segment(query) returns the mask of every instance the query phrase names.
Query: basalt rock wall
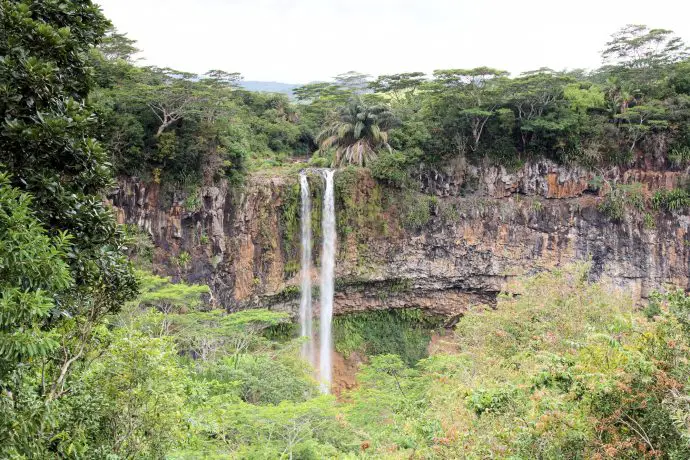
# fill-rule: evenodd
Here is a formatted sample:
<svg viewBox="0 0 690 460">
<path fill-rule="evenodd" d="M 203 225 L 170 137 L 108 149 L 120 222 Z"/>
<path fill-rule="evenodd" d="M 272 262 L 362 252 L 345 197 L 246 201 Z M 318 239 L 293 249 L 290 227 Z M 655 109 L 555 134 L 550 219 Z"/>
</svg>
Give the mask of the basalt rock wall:
<svg viewBox="0 0 690 460">
<path fill-rule="evenodd" d="M 631 210 L 617 222 L 599 210 L 606 189 L 621 183 L 637 183 L 648 196 L 657 189 L 677 187 L 688 175 L 680 171 L 612 170 L 600 177 L 587 169 L 562 166 L 547 162 L 533 162 L 513 172 L 500 167 L 481 167 L 458 163 L 439 169 L 422 169 L 414 176 L 419 189 L 411 191 L 378 184 L 366 170 L 348 170 L 335 174 L 339 232 L 335 314 L 373 309 L 418 307 L 450 317 L 460 314 L 471 304 L 490 303 L 512 277 L 560 267 L 579 261 L 590 261 L 592 278 L 603 277 L 640 299 L 669 283 L 690 289 L 690 217 L 685 213 Z M 298 188 L 296 174 L 272 175 L 250 175 L 242 187 L 230 187 L 226 184 L 200 188 L 191 198 L 133 178 L 123 178 L 110 198 L 120 222 L 137 225 L 155 241 L 153 265 L 156 271 L 193 282 L 209 283 L 215 302 L 230 310 L 263 306 L 295 312 L 299 285 Z M 314 190 L 315 266 L 319 262 L 318 237 L 319 178 L 311 178 Z M 319 273 L 314 269 L 314 284 Z"/>
</svg>

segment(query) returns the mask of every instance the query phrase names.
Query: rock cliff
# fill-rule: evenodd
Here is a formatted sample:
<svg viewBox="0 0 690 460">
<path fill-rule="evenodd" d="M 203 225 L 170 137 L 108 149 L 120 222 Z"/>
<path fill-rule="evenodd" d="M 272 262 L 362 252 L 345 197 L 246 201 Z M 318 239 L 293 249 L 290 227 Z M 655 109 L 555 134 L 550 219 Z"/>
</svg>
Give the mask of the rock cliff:
<svg viewBox="0 0 690 460">
<path fill-rule="evenodd" d="M 376 183 L 366 170 L 345 169 L 336 175 L 336 184 L 339 237 L 335 314 L 382 308 L 419 307 L 451 317 L 461 313 L 472 303 L 490 303 L 510 278 L 579 261 L 591 261 L 591 277 L 606 277 L 639 299 L 667 283 L 690 289 L 690 217 L 685 213 L 630 210 L 617 222 L 600 211 L 602 196 L 611 183 L 638 183 L 644 194 L 678 185 L 688 175 L 675 171 L 609 170 L 602 185 L 593 187 L 597 174 L 581 168 L 570 168 L 547 162 L 534 162 L 512 172 L 500 167 L 480 167 L 457 163 L 438 170 L 424 169 L 416 175 L 419 191 L 406 191 Z M 299 280 L 298 196 L 297 175 L 250 175 L 243 186 L 231 188 L 226 184 L 201 188 L 190 198 L 171 192 L 163 193 L 158 184 L 147 184 L 134 178 L 123 178 L 110 198 L 120 222 L 136 225 L 151 235 L 156 246 L 153 262 L 159 272 L 211 285 L 215 301 L 230 310 L 262 306 L 296 311 Z M 312 179 L 314 198 L 315 265 L 319 259 L 320 184 L 316 175 Z"/>
</svg>

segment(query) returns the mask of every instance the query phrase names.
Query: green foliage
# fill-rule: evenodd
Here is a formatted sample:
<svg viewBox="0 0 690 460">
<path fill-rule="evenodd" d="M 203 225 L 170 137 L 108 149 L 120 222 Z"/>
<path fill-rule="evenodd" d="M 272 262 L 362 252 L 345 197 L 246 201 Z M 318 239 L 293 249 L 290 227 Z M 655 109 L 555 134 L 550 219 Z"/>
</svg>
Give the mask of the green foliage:
<svg viewBox="0 0 690 460">
<path fill-rule="evenodd" d="M 466 399 L 467 407 L 473 411 L 478 416 L 487 413 L 500 414 L 505 412 L 516 403 L 516 398 L 519 393 L 516 388 L 511 387 L 503 388 L 500 387 L 496 388 L 479 388 L 470 392 Z"/>
<path fill-rule="evenodd" d="M 668 157 L 673 166 L 683 168 L 690 164 L 690 146 L 684 146 L 677 148 L 673 149 L 669 152 Z"/>
<path fill-rule="evenodd" d="M 123 228 L 126 240 L 126 245 L 129 258 L 136 264 L 139 266 L 146 267 L 152 263 L 155 249 L 155 246 L 150 234 L 135 225 L 124 225 Z"/>
<path fill-rule="evenodd" d="M 291 156 L 312 157 L 310 164 L 367 164 L 378 184 L 360 168 L 346 167 L 336 175 L 338 226 L 343 240 L 368 241 L 389 232 L 389 221 L 419 232 L 437 215 L 443 222 L 456 221 L 459 210 L 413 191 L 387 195 L 388 187 L 408 188 L 411 169 L 459 156 L 458 161 L 495 161 L 507 167 L 537 156 L 589 166 L 666 164 L 685 169 L 688 163 L 688 65 L 685 45 L 669 31 L 630 25 L 613 36 L 602 55 L 612 64 L 589 74 L 541 69 L 511 78 L 503 71 L 487 68 L 437 70 L 429 81 L 419 72 L 382 76 L 370 84 L 368 76 L 349 71 L 330 83 L 309 84 L 295 91 L 299 105 L 280 95 L 251 93 L 238 89 L 239 75 L 215 70 L 201 76 L 165 68 L 134 66 L 135 42 L 114 31 L 93 2 L 0 0 L 0 412 L 0 458 L 17 458 L 529 458 L 689 458 L 690 298 L 680 290 L 654 295 L 644 312 L 603 284 L 589 284 L 586 266 L 520 279 L 501 296 L 495 309 L 474 307 L 460 320 L 455 332 L 438 338 L 440 352 L 427 357 L 431 334 L 441 323 L 416 309 L 374 311 L 335 318 L 335 346 L 342 354 L 361 353 L 365 360 L 354 387 L 340 402 L 319 394 L 312 370 L 299 356 L 300 343 L 285 313 L 256 309 L 232 313 L 214 308 L 208 287 L 178 283 L 144 272 L 138 273 L 141 295 L 127 256 L 140 264 L 151 263 L 154 248 L 149 235 L 117 225 L 104 199 L 112 184 L 112 172 L 143 175 L 162 185 L 161 193 L 183 187 L 187 211 L 201 209 L 199 187 L 224 179 L 237 186 L 246 172 L 291 164 L 280 171 L 289 176 L 302 167 Z M 288 277 L 297 271 L 299 188 L 292 187 L 283 198 L 280 221 Z M 599 208 L 614 221 L 646 209 L 640 184 L 611 186 Z M 675 213 L 690 205 L 687 189 L 657 191 L 651 201 L 655 209 Z M 377 287 L 380 302 L 413 287 L 408 279 Z M 192 256 L 182 250 L 173 260 L 180 272 L 190 268 Z M 278 243 L 265 238 L 267 216 L 259 216 L 262 245 L 276 250 Z M 320 236 L 320 208 L 312 213 L 315 239 Z M 279 302 L 299 295 L 295 287 L 274 296 Z M 645 213 L 645 226 L 655 224 L 651 214 Z M 315 203 L 323 190 L 313 187 Z M 365 245 L 355 249 L 365 258 Z"/>
<path fill-rule="evenodd" d="M 383 152 L 374 160 L 368 165 L 374 178 L 392 186 L 402 188 L 409 182 L 408 164 L 408 160 L 404 154 L 396 151 Z"/>
<path fill-rule="evenodd" d="M 689 369 L 686 359 L 677 360 L 687 351 L 688 328 L 682 329 L 689 309 L 688 297 L 680 291 L 656 298 L 655 322 L 650 323 L 634 311 L 632 301 L 612 292 L 605 286 L 587 283 L 587 266 L 537 276 L 510 287 L 510 291 L 519 295 L 502 294 L 496 309 L 479 309 L 465 316 L 457 326 L 455 338 L 458 354 L 438 354 L 419 362 L 415 368 L 408 368 L 395 356 L 375 357 L 358 375 L 359 388 L 349 394 L 347 420 L 364 430 L 371 441 L 371 456 L 393 451 L 402 456 L 411 454 L 440 458 L 641 458 L 648 456 L 679 459 L 687 456 L 687 406 L 680 408 Z"/>
<path fill-rule="evenodd" d="M 598 207 L 600 211 L 614 221 L 622 221 L 628 214 L 634 210 L 641 211 L 645 209 L 645 202 L 641 183 L 634 183 L 632 184 L 623 184 L 613 185 L 610 191 L 605 195 L 603 200 Z"/>
<path fill-rule="evenodd" d="M 401 215 L 402 226 L 406 229 L 413 231 L 419 231 L 428 224 L 432 216 L 432 210 L 438 205 L 438 199 L 434 196 L 423 195 L 410 192 L 405 195 L 403 203 L 401 203 L 402 208 Z"/>
<path fill-rule="evenodd" d="M 212 372 L 205 375 L 207 378 L 211 376 L 218 380 L 238 383 L 236 390 L 242 401 L 253 404 L 262 405 L 270 404 L 277 405 L 283 401 L 304 402 L 318 395 L 318 391 L 303 362 L 297 359 L 284 357 L 277 359 L 273 356 L 265 354 L 253 354 L 250 359 L 245 360 L 239 368 L 230 360 L 220 363 L 214 367 Z"/>
<path fill-rule="evenodd" d="M 185 271 L 187 270 L 191 261 L 191 255 L 185 251 L 181 251 L 178 255 L 172 256 L 172 260 L 174 264 L 179 269 Z"/>
<path fill-rule="evenodd" d="M 338 119 L 321 132 L 316 139 L 323 152 L 335 146 L 335 153 L 334 166 L 354 165 L 363 166 L 375 159 L 379 150 L 384 149 L 391 149 L 388 143 L 388 130 L 397 125 L 398 121 L 385 106 L 377 105 L 371 106 L 367 105 L 359 98 L 353 98 L 346 106 L 339 108 Z"/>
<path fill-rule="evenodd" d="M 235 184 L 240 183 L 247 169 L 254 170 L 270 165 L 279 166 L 293 154 L 308 154 L 313 142 L 300 126 L 296 108 L 283 95 L 252 93 L 237 88 L 240 75 L 214 70 L 202 76 L 167 68 L 133 66 L 128 54 L 124 60 L 122 56 L 135 42 L 124 40 L 118 33 L 111 30 L 104 45 L 91 55 L 97 69 L 97 80 L 100 84 L 93 95 L 97 111 L 104 121 L 103 140 L 111 152 L 115 170 L 123 174 L 152 175 L 161 182 L 181 183 L 193 179 L 194 185 L 209 184 L 224 178 Z M 122 51 L 113 53 L 112 46 L 123 47 Z"/>
<path fill-rule="evenodd" d="M 338 171 L 334 178 L 334 184 L 336 199 L 336 212 L 337 228 L 342 240 L 347 240 L 347 235 L 354 233 L 358 240 L 369 236 L 375 237 L 387 234 L 387 221 L 384 211 L 384 191 L 378 184 L 372 183 L 370 176 L 365 169 L 349 166 Z M 313 218 L 321 219 L 320 211 L 311 213 Z M 315 237 L 320 236 L 320 229 L 313 228 Z"/>
<path fill-rule="evenodd" d="M 439 319 L 425 314 L 420 310 L 414 309 L 393 310 L 393 309 L 343 315 L 333 319 L 333 333 L 335 350 L 347 356 L 353 352 L 358 352 L 364 355 L 394 354 L 399 356 L 409 365 L 413 365 L 427 355 L 427 347 L 429 343 L 432 331 L 439 326 Z M 390 289 L 394 291 L 402 288 L 393 285 Z"/>
<path fill-rule="evenodd" d="M 676 188 L 674 189 L 661 189 L 656 191 L 652 198 L 652 204 L 656 210 L 669 212 L 678 211 L 690 207 L 690 193 L 684 189 Z"/>
<path fill-rule="evenodd" d="M 98 411 L 100 431 L 97 440 L 109 446 L 113 455 L 128 458 L 161 458 L 182 439 L 184 426 L 183 412 L 185 397 L 186 376 L 184 370 L 177 364 L 175 347 L 170 337 L 153 338 L 135 331 L 121 330 L 116 333 L 108 350 L 83 377 L 88 390 L 98 397 L 101 403 Z"/>
<path fill-rule="evenodd" d="M 162 182 L 179 182 L 184 176 L 206 183 L 225 177 L 238 184 L 245 173 L 285 166 L 293 156 L 310 157 L 310 166 L 320 167 L 350 163 L 365 165 L 379 153 L 395 149 L 405 154 L 409 166 L 433 163 L 461 155 L 473 161 L 491 160 L 510 167 L 540 155 L 561 162 L 573 162 L 590 167 L 648 161 L 661 164 L 668 144 L 680 152 L 687 138 L 688 111 L 685 102 L 690 86 L 685 85 L 686 45 L 670 31 L 632 24 L 613 35 L 603 53 L 607 65 L 593 72 L 556 72 L 545 67 L 511 78 L 503 71 L 486 67 L 436 70 L 430 78 L 418 71 L 382 76 L 371 82 L 368 75 L 351 72 L 336 77 L 334 82 L 311 83 L 295 90 L 296 104 L 281 95 L 252 93 L 237 88 L 241 76 L 213 70 L 202 76 L 166 68 L 132 66 L 135 42 L 111 30 L 97 52 L 90 52 L 99 85 L 92 97 L 104 122 L 103 137 L 119 173 L 135 173 L 158 176 Z M 377 167 L 376 177 L 398 184 L 402 175 L 393 154 Z M 652 152 L 646 144 L 662 139 L 658 152 Z"/>
<path fill-rule="evenodd" d="M 69 2 L 4 1 L 0 1 L 0 156 L 2 167 L 0 182 L 0 384 L 0 458 L 37 458 L 78 457 L 94 451 L 82 431 L 97 415 L 92 411 L 80 415 L 75 406 L 92 407 L 93 400 L 83 393 L 78 375 L 90 363 L 108 338 L 102 321 L 135 295 L 137 284 L 126 256 L 125 236 L 103 198 L 113 182 L 106 152 L 98 141 L 98 121 L 86 101 L 93 84 L 88 58 L 91 48 L 97 45 L 109 23 L 91 1 Z"/>
<path fill-rule="evenodd" d="M 276 302 L 283 302 L 299 298 L 300 294 L 300 287 L 296 285 L 287 286 L 276 294 L 273 298 Z"/>
<path fill-rule="evenodd" d="M 300 210 L 301 202 L 299 184 L 295 183 L 290 187 L 286 188 L 280 208 L 280 229 L 282 236 L 282 247 L 286 256 L 285 269 L 285 274 L 288 278 L 293 275 L 299 270 L 300 240 Z"/>
<path fill-rule="evenodd" d="M 305 458 L 310 459 L 336 457 L 339 452 L 353 450 L 353 444 L 346 426 L 336 420 L 334 407 L 331 397 L 321 396 L 299 403 L 284 401 L 277 405 L 258 406 L 234 401 L 219 397 L 198 414 L 198 418 L 194 420 L 202 430 L 221 442 L 228 450 L 234 451 L 239 458 Z"/>
<path fill-rule="evenodd" d="M 606 44 L 607 48 L 602 51 L 602 56 L 606 62 L 614 62 L 628 69 L 641 69 L 657 67 L 661 65 L 683 60 L 688 56 L 687 49 L 682 40 L 669 30 L 661 29 L 649 29 L 646 25 L 631 24 L 624 27 L 612 36 L 612 40 Z"/>
<path fill-rule="evenodd" d="M 183 283 L 174 284 L 168 278 L 162 277 L 143 271 L 138 271 L 137 275 L 140 287 L 140 293 L 136 301 L 139 306 L 154 306 L 162 310 L 180 310 L 181 308 L 192 309 L 202 304 L 201 295 L 210 293 L 208 286 L 202 285 L 190 285 Z"/>
<path fill-rule="evenodd" d="M 51 238 L 31 210 L 32 201 L 30 196 L 11 186 L 7 175 L 0 173 L 0 384 L 19 366 L 33 360 L 44 359 L 58 347 L 58 337 L 55 332 L 46 329 L 51 311 L 56 308 L 56 297 L 70 287 L 73 281 L 64 258 L 71 239 L 66 233 L 60 233 Z"/>
</svg>

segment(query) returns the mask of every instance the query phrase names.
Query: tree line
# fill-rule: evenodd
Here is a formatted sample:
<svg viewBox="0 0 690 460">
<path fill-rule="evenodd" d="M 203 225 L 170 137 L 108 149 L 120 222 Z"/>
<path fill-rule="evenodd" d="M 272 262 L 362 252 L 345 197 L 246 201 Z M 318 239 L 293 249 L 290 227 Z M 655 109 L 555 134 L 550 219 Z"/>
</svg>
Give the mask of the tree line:
<svg viewBox="0 0 690 460">
<path fill-rule="evenodd" d="M 157 181 L 207 183 L 225 177 L 238 180 L 248 171 L 289 164 L 296 159 L 310 158 L 313 165 L 371 164 L 381 151 L 387 163 L 403 169 L 422 164 L 435 164 L 457 156 L 514 167 L 529 159 L 539 157 L 596 168 L 609 165 L 683 168 L 690 159 L 690 130 L 689 126 L 690 64 L 685 43 L 670 30 L 651 29 L 643 25 L 629 25 L 614 33 L 602 52 L 602 65 L 599 69 L 559 71 L 543 68 L 511 77 L 508 72 L 487 67 L 437 70 L 430 76 L 418 71 L 372 77 L 352 71 L 336 76 L 333 81 L 313 83 L 295 89 L 293 101 L 284 95 L 252 93 L 237 87 L 242 75 L 215 70 L 200 76 L 172 69 L 136 66 L 136 43 L 112 29 L 91 55 L 97 85 L 90 96 L 104 128 L 101 139 L 107 147 L 117 173 L 140 174 Z"/>
</svg>

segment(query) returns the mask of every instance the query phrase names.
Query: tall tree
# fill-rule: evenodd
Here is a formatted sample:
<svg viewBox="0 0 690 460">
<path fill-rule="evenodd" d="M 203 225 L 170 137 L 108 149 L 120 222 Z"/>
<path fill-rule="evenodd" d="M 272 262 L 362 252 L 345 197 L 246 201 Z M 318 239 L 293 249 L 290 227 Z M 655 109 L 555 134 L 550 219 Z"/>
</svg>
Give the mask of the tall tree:
<svg viewBox="0 0 690 460">
<path fill-rule="evenodd" d="M 354 71 L 349 71 L 338 75 L 334 78 L 336 86 L 358 95 L 360 95 L 367 91 L 371 77 L 371 75 L 361 73 Z"/>
<path fill-rule="evenodd" d="M 470 148 L 474 153 L 478 150 L 481 137 L 487 122 L 494 114 L 501 101 L 499 88 L 497 82 L 508 75 L 508 72 L 485 67 L 470 69 L 462 69 L 440 70 L 434 71 L 435 82 L 440 85 L 446 90 L 452 91 L 461 108 L 459 114 L 466 120 L 471 136 Z"/>
<path fill-rule="evenodd" d="M 684 42 L 670 30 L 664 29 L 650 29 L 646 25 L 630 24 L 613 34 L 610 41 L 606 43 L 606 47 L 602 52 L 602 57 L 605 63 L 619 65 L 629 68 L 646 68 L 669 64 L 683 60 L 688 56 L 688 49 Z"/>
<path fill-rule="evenodd" d="M 0 398 L 9 398 L 17 408 L 21 399 L 45 401 L 46 405 L 26 416 L 34 420 L 50 408 L 50 402 L 68 394 L 72 370 L 84 363 L 84 358 L 95 343 L 94 333 L 104 316 L 115 311 L 136 292 L 136 282 L 125 254 L 124 236 L 104 202 L 104 195 L 113 182 L 105 151 L 94 138 L 96 120 L 85 101 L 91 87 L 89 52 L 100 40 L 109 24 L 92 1 L 20 1 L 0 0 L 0 157 L 0 164 L 9 171 L 13 187 L 33 196 L 30 208 L 36 218 L 51 236 L 67 234 L 72 238 L 63 240 L 60 246 L 74 282 L 69 289 L 51 292 L 55 299 L 49 315 L 42 317 L 41 330 L 57 330 L 56 349 L 41 360 L 31 361 L 10 379 L 0 381 Z M 54 442 L 53 419 L 45 415 L 41 430 L 33 434 L 32 442 L 24 445 L 18 455 L 46 458 L 45 450 Z M 0 295 L 2 302 L 8 301 L 9 291 L 4 290 Z M 30 287 L 22 279 L 17 286 L 23 291 Z"/>
<path fill-rule="evenodd" d="M 384 105 L 368 106 L 358 98 L 353 98 L 349 104 L 340 109 L 337 120 L 332 123 L 320 133 L 317 139 L 321 149 L 326 150 L 335 146 L 335 165 L 354 164 L 362 166 L 372 161 L 377 155 L 378 150 L 385 148 L 391 150 L 388 144 L 388 130 L 397 125 L 397 121 L 391 112 Z"/>
<path fill-rule="evenodd" d="M 380 76 L 374 81 L 369 83 L 369 87 L 377 93 L 382 93 L 391 94 L 394 99 L 399 103 L 404 98 L 414 97 L 419 87 L 426 81 L 424 72 L 410 72 L 408 73 L 385 75 Z"/>
<path fill-rule="evenodd" d="M 566 86 L 573 81 L 570 77 L 559 74 L 548 69 L 540 69 L 533 72 L 527 72 L 520 77 L 511 80 L 506 89 L 507 104 L 514 111 L 520 137 L 521 151 L 527 151 L 532 143 L 536 141 L 539 135 L 547 131 L 560 131 L 563 127 L 560 118 L 552 116 L 564 99 L 564 91 Z"/>
<path fill-rule="evenodd" d="M 688 57 L 688 49 L 684 42 L 670 30 L 664 29 L 651 29 L 644 25 L 626 25 L 617 32 L 613 34 L 602 53 L 603 62 L 608 66 L 603 69 L 617 77 L 634 96 L 663 97 L 667 86 L 664 82 L 666 74 L 670 69 L 671 64 L 682 61 Z"/>
<path fill-rule="evenodd" d="M 196 75 L 167 68 L 149 67 L 147 72 L 141 74 L 144 80 L 140 82 L 140 90 L 136 97 L 143 97 L 147 105 L 158 120 L 158 126 L 154 137 L 159 138 L 168 128 L 196 110 L 200 96 L 194 89 L 193 81 L 199 78 Z"/>
</svg>

